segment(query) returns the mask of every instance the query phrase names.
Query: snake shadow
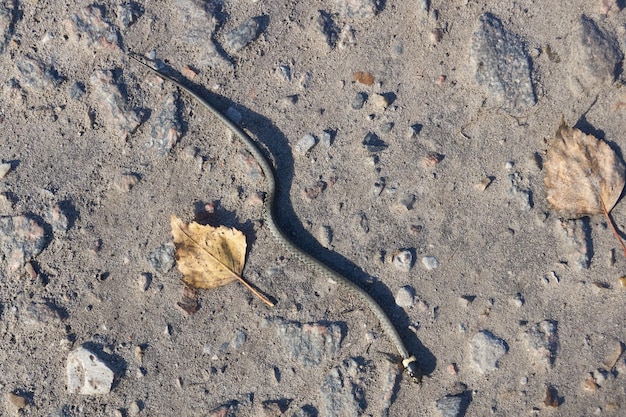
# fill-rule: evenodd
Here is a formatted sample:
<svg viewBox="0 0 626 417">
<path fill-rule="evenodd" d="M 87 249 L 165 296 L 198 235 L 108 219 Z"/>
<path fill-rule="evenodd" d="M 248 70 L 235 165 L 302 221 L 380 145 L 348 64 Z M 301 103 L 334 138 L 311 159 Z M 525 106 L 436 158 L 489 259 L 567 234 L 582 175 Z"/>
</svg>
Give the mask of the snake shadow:
<svg viewBox="0 0 626 417">
<path fill-rule="evenodd" d="M 425 376 L 431 374 L 436 366 L 436 358 L 428 348 L 424 346 L 414 333 L 409 330 L 411 320 L 403 310 L 397 306 L 392 291 L 379 279 L 370 284 L 372 276 L 366 272 L 356 264 L 339 253 L 326 249 L 305 229 L 294 210 L 289 196 L 294 178 L 294 161 L 291 148 L 287 138 L 271 120 L 261 114 L 227 98 L 214 93 L 200 85 L 188 81 L 166 63 L 168 67 L 160 69 L 176 78 L 210 102 L 222 113 L 230 107 L 237 109 L 242 115 L 241 125 L 260 146 L 265 155 L 273 162 L 277 184 L 276 203 L 280 209 L 276 221 L 288 236 L 298 236 L 293 240 L 296 245 L 339 273 L 350 279 L 370 294 L 383 308 L 392 320 L 404 341 L 406 347 L 417 359 Z"/>
</svg>

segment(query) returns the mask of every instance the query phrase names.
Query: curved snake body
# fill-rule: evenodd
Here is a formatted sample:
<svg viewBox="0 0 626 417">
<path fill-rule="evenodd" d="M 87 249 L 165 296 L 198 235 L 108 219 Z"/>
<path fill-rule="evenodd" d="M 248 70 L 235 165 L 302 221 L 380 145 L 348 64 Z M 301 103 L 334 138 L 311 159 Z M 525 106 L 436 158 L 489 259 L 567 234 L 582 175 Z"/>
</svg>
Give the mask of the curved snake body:
<svg viewBox="0 0 626 417">
<path fill-rule="evenodd" d="M 283 231 L 275 221 L 277 208 L 276 203 L 277 184 L 274 169 L 257 144 L 249 135 L 202 97 L 175 79 L 165 74 L 136 58 L 130 55 L 132 59 L 149 69 L 160 77 L 172 83 L 195 99 L 231 130 L 243 143 L 253 156 L 264 172 L 267 185 L 266 196 L 264 202 L 264 212 L 266 223 L 273 237 L 289 252 L 297 257 L 310 268 L 346 287 L 361 298 L 378 319 L 385 332 L 395 345 L 402 358 L 402 363 L 409 376 L 416 382 L 421 382 L 421 372 L 416 358 L 409 353 L 392 321 L 381 307 L 367 292 L 352 281 L 338 273 L 314 257 L 300 249 Z"/>
</svg>

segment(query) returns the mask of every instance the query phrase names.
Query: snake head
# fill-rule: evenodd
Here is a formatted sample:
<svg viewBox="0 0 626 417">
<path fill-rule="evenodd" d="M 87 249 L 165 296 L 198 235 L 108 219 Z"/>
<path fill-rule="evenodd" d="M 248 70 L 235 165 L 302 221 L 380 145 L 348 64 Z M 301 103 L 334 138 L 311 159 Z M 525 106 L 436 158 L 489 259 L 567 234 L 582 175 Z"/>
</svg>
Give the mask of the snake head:
<svg viewBox="0 0 626 417">
<path fill-rule="evenodd" d="M 420 384 L 422 381 L 422 373 L 416 358 L 414 356 L 410 356 L 410 357 L 402 360 L 402 364 L 411 379 L 415 383 Z"/>
</svg>

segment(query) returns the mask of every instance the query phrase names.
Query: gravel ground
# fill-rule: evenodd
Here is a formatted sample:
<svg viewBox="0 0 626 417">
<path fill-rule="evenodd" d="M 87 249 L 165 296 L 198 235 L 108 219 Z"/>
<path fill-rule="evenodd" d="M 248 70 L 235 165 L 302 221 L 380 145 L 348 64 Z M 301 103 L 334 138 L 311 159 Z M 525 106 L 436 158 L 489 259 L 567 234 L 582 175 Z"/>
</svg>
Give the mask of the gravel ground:
<svg viewBox="0 0 626 417">
<path fill-rule="evenodd" d="M 562 121 L 604 140 L 622 157 L 626 125 L 622 67 L 626 42 L 626 12 L 622 1 L 426 1 L 322 0 L 314 2 L 235 1 L 81 2 L 0 1 L 0 251 L 0 414 L 10 416 L 414 416 L 625 415 L 626 362 L 622 350 L 626 341 L 625 258 L 604 217 L 563 220 L 547 204 L 543 167 L 547 147 Z M 237 138 L 191 97 L 127 58 L 131 49 L 195 90 L 247 130 L 273 158 L 280 186 L 280 224 L 300 246 L 368 290 L 389 314 L 425 373 L 421 386 L 412 383 L 397 363 L 396 349 L 368 308 L 344 288 L 312 272 L 273 239 L 263 220 L 264 174 Z M 272 309 L 237 283 L 197 293 L 199 310 L 193 315 L 180 308 L 183 288 L 174 258 L 169 216 L 241 229 L 249 245 L 243 277 L 278 302 Z M 626 231 L 626 206 L 621 200 L 611 212 L 619 231 Z"/>
</svg>

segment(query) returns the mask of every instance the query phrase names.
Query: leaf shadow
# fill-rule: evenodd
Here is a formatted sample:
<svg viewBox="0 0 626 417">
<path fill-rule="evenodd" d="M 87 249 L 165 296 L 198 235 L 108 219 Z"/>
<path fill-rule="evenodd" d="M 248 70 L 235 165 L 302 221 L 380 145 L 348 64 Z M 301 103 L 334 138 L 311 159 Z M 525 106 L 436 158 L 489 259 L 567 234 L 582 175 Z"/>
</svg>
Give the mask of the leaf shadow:
<svg viewBox="0 0 626 417">
<path fill-rule="evenodd" d="M 380 280 L 376 280 L 365 288 L 364 283 L 371 283 L 371 275 L 346 257 L 323 247 L 302 224 L 297 215 L 289 198 L 294 177 L 294 161 L 290 145 L 286 136 L 269 118 L 248 108 L 244 105 L 217 94 L 196 83 L 190 82 L 177 71 L 173 70 L 166 61 L 168 68 L 161 68 L 164 72 L 178 80 L 205 99 L 223 114 L 230 107 L 236 108 L 242 115 L 240 126 L 249 133 L 269 160 L 273 162 L 277 186 L 275 201 L 276 221 L 287 236 L 297 236 L 294 242 L 297 246 L 337 272 L 351 280 L 370 294 L 389 316 L 398 330 L 407 348 L 417 359 L 425 375 L 431 374 L 436 367 L 436 358 L 428 348 L 424 346 L 414 333 L 409 330 L 410 320 L 405 311 L 396 305 L 394 296 L 389 287 Z M 221 224 L 237 227 L 250 239 L 249 248 L 256 239 L 252 222 L 248 220 L 241 223 L 233 212 L 218 210 Z M 379 326 L 374 314 L 371 314 L 371 325 Z M 292 262 L 300 262 L 294 257 Z M 364 309 L 368 308 L 364 305 L 358 305 Z"/>
</svg>

